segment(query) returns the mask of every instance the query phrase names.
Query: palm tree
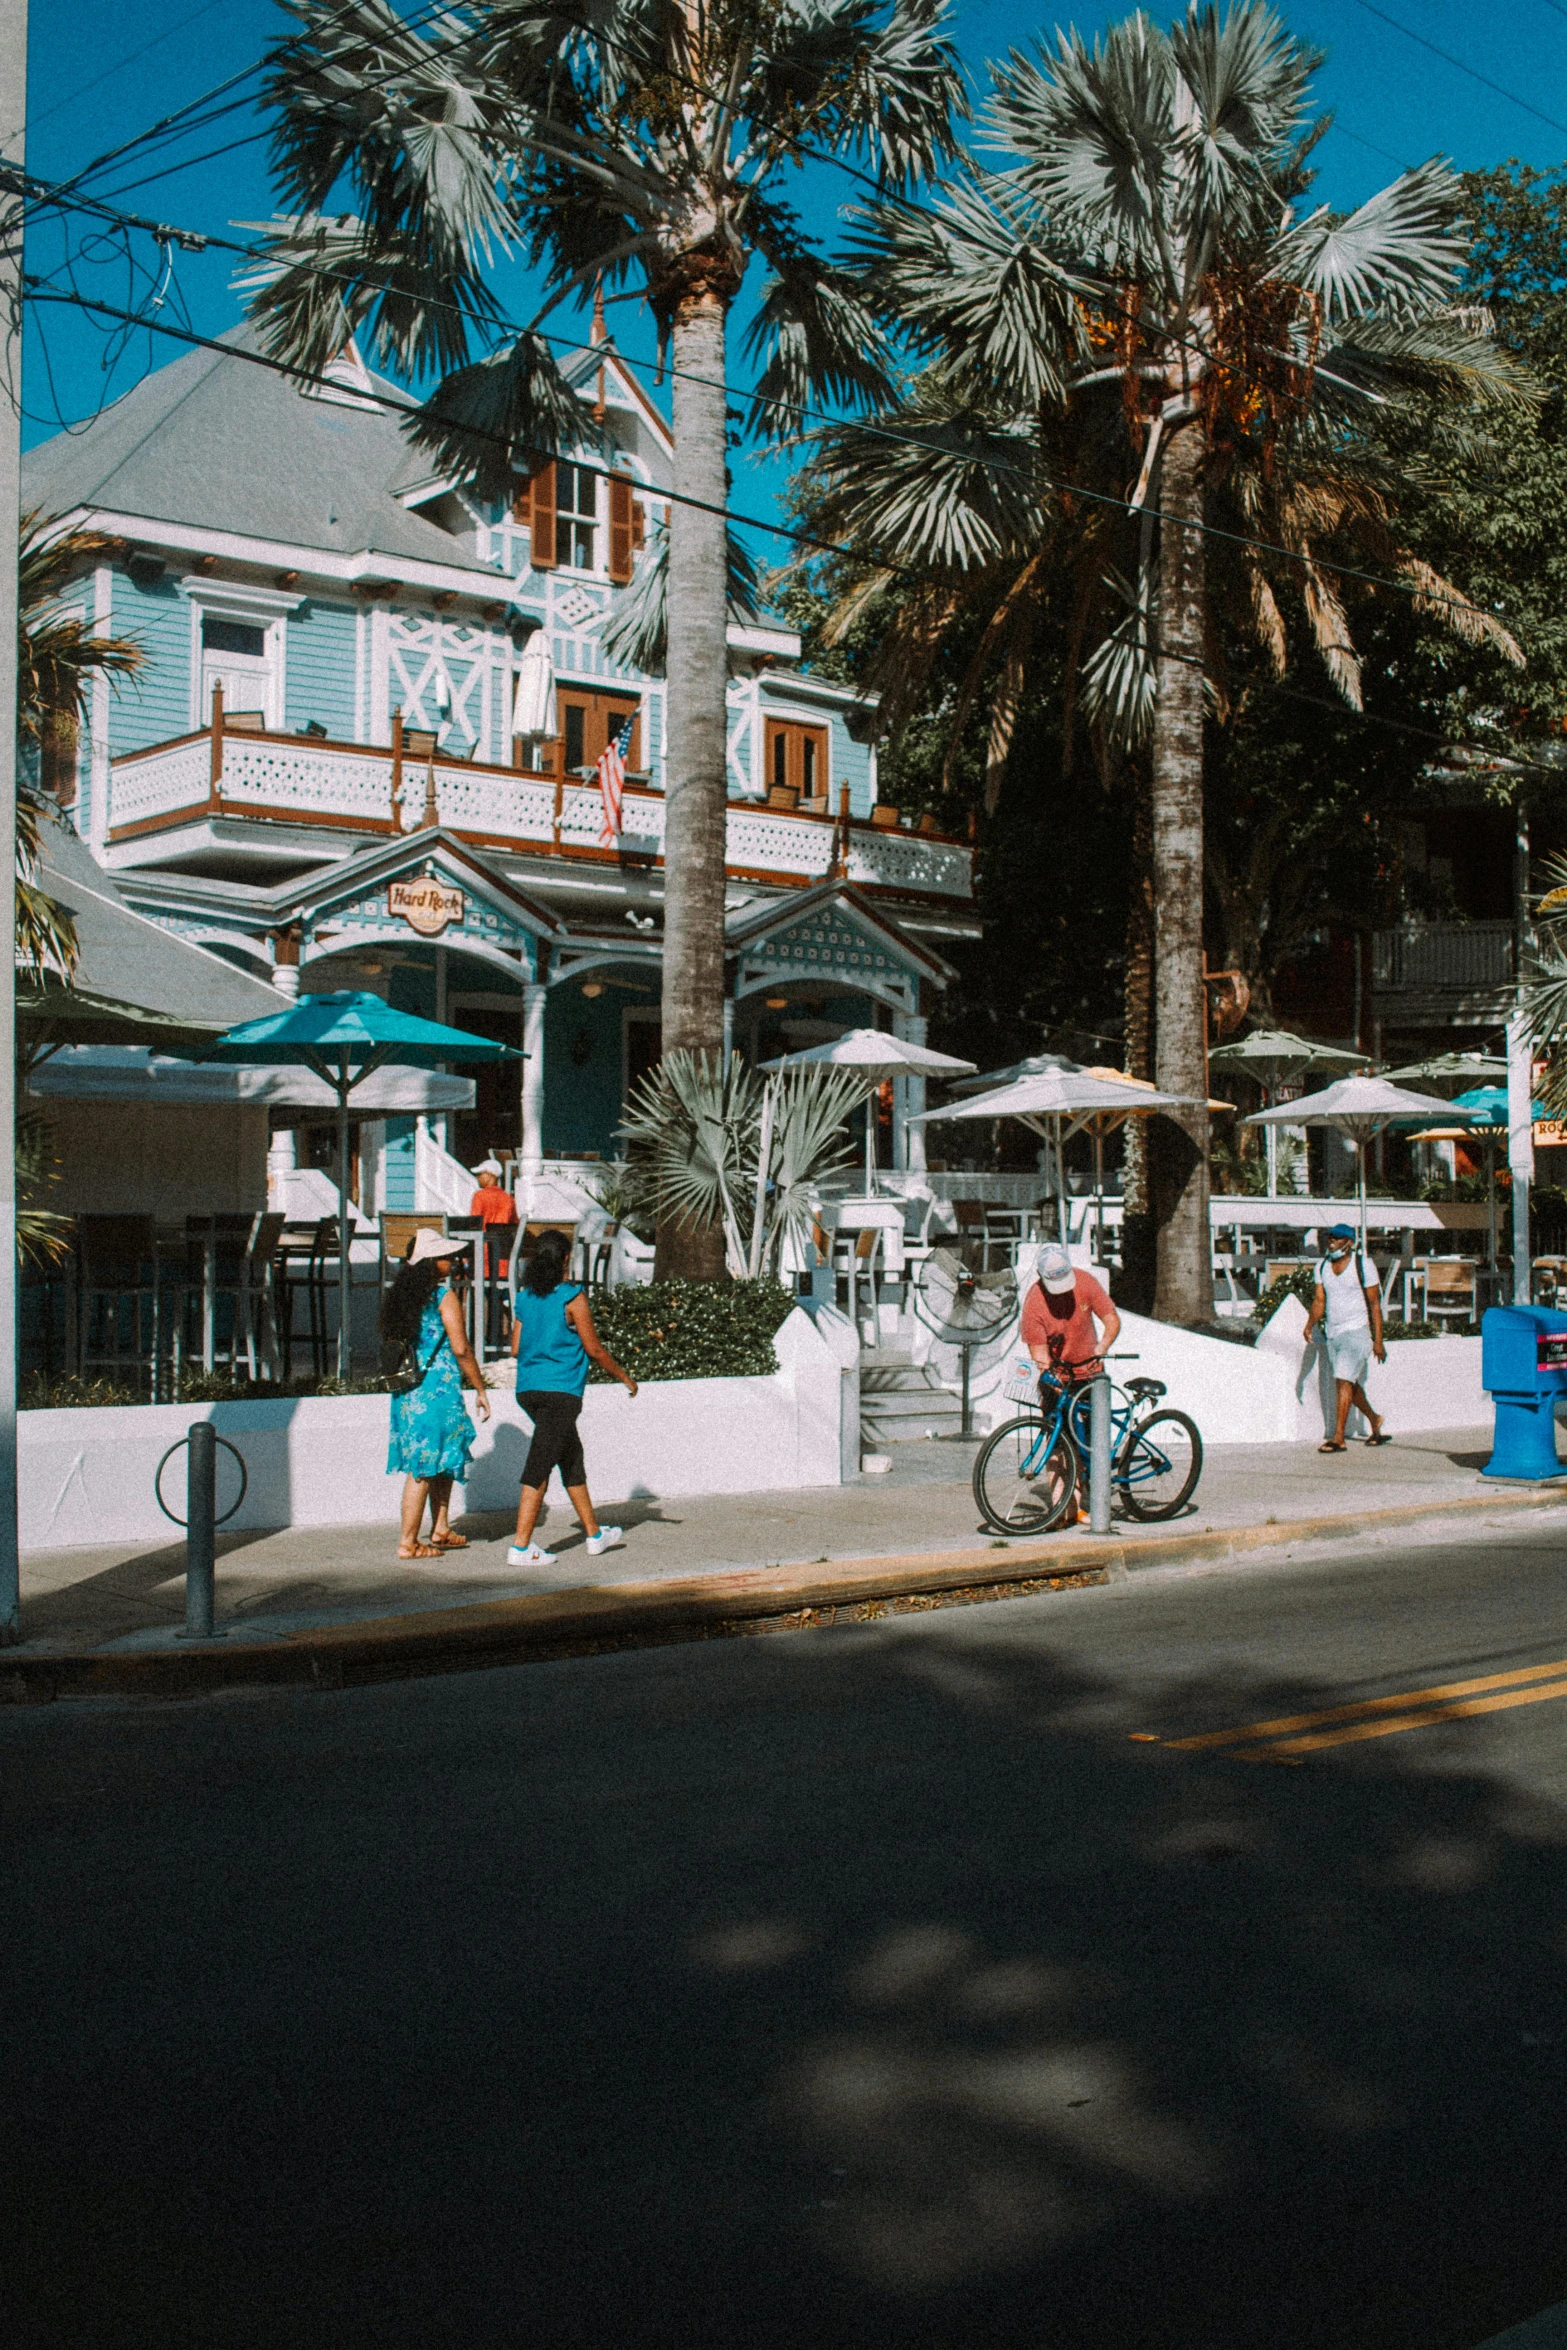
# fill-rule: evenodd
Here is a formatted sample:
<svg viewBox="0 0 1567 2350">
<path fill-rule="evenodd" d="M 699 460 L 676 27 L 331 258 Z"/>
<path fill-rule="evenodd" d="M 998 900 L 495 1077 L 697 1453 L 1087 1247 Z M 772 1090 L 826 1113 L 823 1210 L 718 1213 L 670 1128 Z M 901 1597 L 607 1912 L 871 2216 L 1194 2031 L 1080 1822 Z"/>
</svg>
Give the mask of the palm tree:
<svg viewBox="0 0 1567 2350">
<path fill-rule="evenodd" d="M 1215 680 L 1208 540 L 1211 502 L 1221 483 L 1240 505 L 1243 532 L 1283 550 L 1242 563 L 1251 627 L 1275 663 L 1285 656 L 1277 593 L 1286 576 L 1298 591 L 1335 685 L 1353 701 L 1359 681 L 1328 542 L 1359 536 L 1456 626 L 1501 640 L 1506 633 L 1397 547 L 1391 483 L 1369 480 L 1363 443 L 1378 412 L 1421 391 L 1464 401 L 1528 396 L 1517 370 L 1451 303 L 1463 254 L 1459 182 L 1439 163 L 1408 172 L 1346 219 L 1319 207 L 1297 218 L 1313 136 L 1305 121 L 1313 59 L 1260 0 L 1243 0 L 1225 13 L 1197 4 L 1166 35 L 1138 13 L 1089 47 L 1074 33 L 996 68 L 992 126 L 1014 158 L 1004 174 L 973 170 L 933 209 L 885 200 L 865 212 L 858 254 L 881 313 L 934 369 L 895 422 L 921 410 L 930 453 L 922 489 L 888 452 L 885 416 L 873 415 L 831 434 L 826 452 L 837 519 L 894 552 L 922 533 L 960 576 L 980 572 L 1000 629 L 1019 630 L 1015 581 L 1033 553 L 1071 536 L 1071 691 L 1081 676 L 1091 713 L 1150 745 L 1156 1071 L 1166 1091 L 1205 1099 L 1203 706 Z M 1193 1110 L 1165 1127 L 1156 1311 L 1173 1320 L 1204 1320 L 1211 1309 L 1205 1111 Z M 1125 499 L 1131 520 L 1113 534 L 1096 492 Z M 1117 439 L 1110 479 L 1103 472 L 1110 419 Z"/>
<path fill-rule="evenodd" d="M 439 372 L 413 437 L 489 495 L 508 497 L 557 448 L 594 440 L 592 416 L 560 374 L 540 327 L 551 306 L 600 279 L 642 291 L 673 366 L 673 498 L 668 547 L 667 776 L 663 1050 L 721 1050 L 726 779 L 726 567 L 728 318 L 754 253 L 770 271 L 746 348 L 760 366 L 754 418 L 774 421 L 810 394 L 856 399 L 882 382 L 880 336 L 849 280 L 817 258 L 782 191 L 786 175 L 814 155 L 858 158 L 888 187 L 904 186 L 947 151 L 962 91 L 937 0 L 600 0 L 581 15 L 493 0 L 406 22 L 383 0 L 302 0 L 299 31 L 273 54 L 276 168 L 292 217 L 270 224 L 271 255 L 249 281 L 271 350 L 319 369 L 357 329 L 386 364 L 410 376 Z M 545 268 L 545 305 L 519 333 L 504 319 L 489 277 L 496 256 L 523 256 Z M 715 1271 L 711 1243 L 671 1232 L 661 1243 L 661 1272 Z M 346 183 L 359 201 L 357 215 L 327 219 L 323 209 Z"/>
</svg>

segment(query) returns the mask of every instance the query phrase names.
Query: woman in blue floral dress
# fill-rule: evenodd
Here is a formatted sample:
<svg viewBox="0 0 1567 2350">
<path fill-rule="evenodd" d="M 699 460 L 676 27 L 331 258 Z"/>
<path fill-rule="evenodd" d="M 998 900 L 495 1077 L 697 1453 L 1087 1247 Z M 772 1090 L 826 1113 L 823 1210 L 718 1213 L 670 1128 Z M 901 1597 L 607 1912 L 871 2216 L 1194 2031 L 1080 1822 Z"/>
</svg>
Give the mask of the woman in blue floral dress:
<svg viewBox="0 0 1567 2350">
<path fill-rule="evenodd" d="M 418 1232 L 381 1310 L 381 1336 L 390 1346 L 403 1347 L 408 1368 L 421 1373 L 416 1387 L 392 1396 L 388 1473 L 404 1472 L 399 1559 L 424 1559 L 467 1546 L 465 1538 L 452 1532 L 448 1521 L 453 1481 L 464 1481 L 474 1436 L 463 1393 L 465 1381 L 476 1390 L 479 1418 L 487 1420 L 491 1411 L 483 1373 L 470 1348 L 461 1307 L 448 1282 L 456 1245 L 436 1230 Z M 432 1512 L 429 1541 L 420 1539 L 425 1506 Z"/>
</svg>

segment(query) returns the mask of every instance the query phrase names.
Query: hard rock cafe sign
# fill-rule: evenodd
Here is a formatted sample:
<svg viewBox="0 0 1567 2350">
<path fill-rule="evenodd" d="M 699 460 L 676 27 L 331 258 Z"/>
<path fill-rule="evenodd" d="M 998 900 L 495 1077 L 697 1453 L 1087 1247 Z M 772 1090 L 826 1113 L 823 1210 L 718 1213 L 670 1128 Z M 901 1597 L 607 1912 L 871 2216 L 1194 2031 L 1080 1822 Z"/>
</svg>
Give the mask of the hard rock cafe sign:
<svg viewBox="0 0 1567 2350">
<path fill-rule="evenodd" d="M 465 893 L 459 888 L 441 883 L 430 876 L 391 882 L 388 892 L 388 916 L 403 919 L 420 936 L 435 937 L 451 924 L 463 922 L 465 910 Z"/>
</svg>

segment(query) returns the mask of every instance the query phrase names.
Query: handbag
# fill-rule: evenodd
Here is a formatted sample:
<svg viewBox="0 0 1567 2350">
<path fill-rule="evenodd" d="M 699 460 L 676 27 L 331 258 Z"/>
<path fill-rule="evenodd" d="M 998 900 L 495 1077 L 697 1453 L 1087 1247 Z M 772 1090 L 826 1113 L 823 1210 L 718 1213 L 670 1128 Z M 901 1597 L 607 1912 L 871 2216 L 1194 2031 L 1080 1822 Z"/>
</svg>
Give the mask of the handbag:
<svg viewBox="0 0 1567 2350">
<path fill-rule="evenodd" d="M 441 1350 L 447 1343 L 447 1335 L 444 1330 L 427 1361 L 419 1365 L 416 1338 L 383 1343 L 381 1353 L 381 1374 L 387 1392 L 392 1395 L 406 1395 L 418 1389 Z"/>
</svg>

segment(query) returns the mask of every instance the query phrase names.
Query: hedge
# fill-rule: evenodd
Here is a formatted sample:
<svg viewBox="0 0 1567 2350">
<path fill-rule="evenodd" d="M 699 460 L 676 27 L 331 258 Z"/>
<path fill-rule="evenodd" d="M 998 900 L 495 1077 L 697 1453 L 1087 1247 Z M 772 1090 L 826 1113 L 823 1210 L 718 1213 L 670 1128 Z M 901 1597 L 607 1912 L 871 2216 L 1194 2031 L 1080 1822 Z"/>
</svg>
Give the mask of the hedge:
<svg viewBox="0 0 1567 2350">
<path fill-rule="evenodd" d="M 775 1281 L 704 1282 L 671 1280 L 594 1292 L 591 1300 L 594 1322 L 603 1344 L 619 1363 L 638 1381 L 771 1375 L 778 1367 L 771 1340 L 795 1303 L 789 1291 Z M 607 1376 L 594 1367 L 590 1379 L 601 1384 Z"/>
</svg>

